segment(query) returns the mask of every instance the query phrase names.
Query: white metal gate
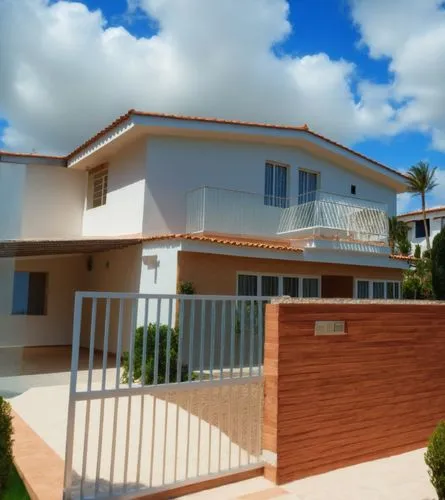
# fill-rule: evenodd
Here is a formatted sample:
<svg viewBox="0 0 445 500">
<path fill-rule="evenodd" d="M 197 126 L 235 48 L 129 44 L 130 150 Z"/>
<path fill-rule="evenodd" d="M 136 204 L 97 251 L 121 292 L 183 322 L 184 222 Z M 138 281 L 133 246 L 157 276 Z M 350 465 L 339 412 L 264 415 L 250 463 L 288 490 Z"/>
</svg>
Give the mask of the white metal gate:
<svg viewBox="0 0 445 500">
<path fill-rule="evenodd" d="M 68 414 L 64 490 L 64 500 L 79 498 L 129 498 L 138 494 L 166 490 L 172 487 L 262 466 L 261 438 L 263 401 L 262 367 L 263 351 L 264 305 L 269 299 L 265 297 L 203 296 L 193 295 L 151 295 L 128 293 L 76 292 L 75 303 L 71 377 Z"/>
</svg>

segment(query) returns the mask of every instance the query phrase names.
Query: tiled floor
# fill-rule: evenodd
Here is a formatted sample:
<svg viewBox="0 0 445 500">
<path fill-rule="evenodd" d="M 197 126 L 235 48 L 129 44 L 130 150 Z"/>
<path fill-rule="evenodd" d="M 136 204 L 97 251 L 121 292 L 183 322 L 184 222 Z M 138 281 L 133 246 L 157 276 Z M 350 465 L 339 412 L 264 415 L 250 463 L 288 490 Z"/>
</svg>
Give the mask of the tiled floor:
<svg viewBox="0 0 445 500">
<path fill-rule="evenodd" d="M 429 481 L 423 457 L 424 449 L 414 451 L 392 457 L 373 461 L 292 482 L 279 487 L 260 477 L 187 496 L 183 500 L 255 500 L 270 500 L 274 499 L 283 500 L 291 499 L 298 500 L 436 500 L 437 497 Z"/>
</svg>

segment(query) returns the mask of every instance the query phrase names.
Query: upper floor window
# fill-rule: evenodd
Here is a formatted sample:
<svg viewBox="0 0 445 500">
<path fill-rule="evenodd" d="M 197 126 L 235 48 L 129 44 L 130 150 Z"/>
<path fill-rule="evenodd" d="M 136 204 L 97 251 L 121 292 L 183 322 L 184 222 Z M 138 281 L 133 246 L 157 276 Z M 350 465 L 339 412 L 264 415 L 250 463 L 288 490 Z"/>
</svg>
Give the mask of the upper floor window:
<svg viewBox="0 0 445 500">
<path fill-rule="evenodd" d="M 108 187 L 108 165 L 104 164 L 89 171 L 88 187 L 89 191 L 88 208 L 93 208 L 101 206 L 106 204 Z"/>
<path fill-rule="evenodd" d="M 30 272 L 16 271 L 14 274 L 12 315 L 46 315 L 47 285 L 47 273 L 41 272 Z"/>
<path fill-rule="evenodd" d="M 284 208 L 288 206 L 288 189 L 287 185 L 288 177 L 288 167 L 270 162 L 265 163 L 265 188 L 264 205 L 280 207 Z"/>
<path fill-rule="evenodd" d="M 318 188 L 319 180 L 319 175 L 317 172 L 313 172 L 305 170 L 299 170 L 299 195 L 298 200 L 299 204 L 306 203 L 311 201 L 315 201 L 316 197 L 316 192 Z"/>
<path fill-rule="evenodd" d="M 424 238 L 426 237 L 424 221 L 423 219 L 421 220 L 416 220 L 415 223 L 415 237 L 418 238 Z M 426 219 L 428 235 L 430 235 L 430 219 Z"/>
</svg>

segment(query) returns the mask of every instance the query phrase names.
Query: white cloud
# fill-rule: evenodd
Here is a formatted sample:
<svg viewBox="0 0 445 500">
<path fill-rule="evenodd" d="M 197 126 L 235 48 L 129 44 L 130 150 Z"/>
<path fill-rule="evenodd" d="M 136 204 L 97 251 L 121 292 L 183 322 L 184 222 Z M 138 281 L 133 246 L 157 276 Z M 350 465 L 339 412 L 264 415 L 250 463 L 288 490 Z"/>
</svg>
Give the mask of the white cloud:
<svg viewBox="0 0 445 500">
<path fill-rule="evenodd" d="M 289 4 L 283 0 L 130 0 L 132 8 L 141 7 L 159 26 L 159 32 L 150 38 L 137 38 L 122 27 L 109 27 L 99 11 L 91 12 L 83 3 L 42 0 L 0 0 L 0 113 L 10 122 L 2 138 L 8 148 L 65 153 L 121 113 L 132 107 L 147 110 L 296 124 L 308 123 L 314 129 L 335 139 L 349 143 L 370 136 L 395 133 L 394 112 L 387 99 L 392 88 L 359 81 L 359 100 L 354 97 L 351 83 L 357 83 L 356 67 L 348 61 L 333 60 L 323 53 L 304 55 L 300 57 L 278 56 L 273 50 L 274 44 L 284 40 L 292 30 L 288 20 Z"/>
<path fill-rule="evenodd" d="M 439 170 L 439 168 L 436 172 L 436 178 L 438 185 L 428 196 L 427 199 L 428 205 L 431 207 L 439 205 L 445 205 L 445 170 Z"/>
<path fill-rule="evenodd" d="M 393 76 L 392 89 L 392 97 L 401 103 L 394 120 L 398 130 L 420 130 L 432 134 L 432 147 L 445 152 L 445 49 L 445 13 L 442 0 L 350 0 L 353 18 L 361 33 L 361 41 L 369 50 L 370 57 L 389 57 L 389 67 Z"/>
<path fill-rule="evenodd" d="M 413 201 L 412 196 L 410 193 L 402 193 L 397 196 L 397 213 L 400 214 L 404 213 L 411 210 L 413 205 Z"/>
</svg>

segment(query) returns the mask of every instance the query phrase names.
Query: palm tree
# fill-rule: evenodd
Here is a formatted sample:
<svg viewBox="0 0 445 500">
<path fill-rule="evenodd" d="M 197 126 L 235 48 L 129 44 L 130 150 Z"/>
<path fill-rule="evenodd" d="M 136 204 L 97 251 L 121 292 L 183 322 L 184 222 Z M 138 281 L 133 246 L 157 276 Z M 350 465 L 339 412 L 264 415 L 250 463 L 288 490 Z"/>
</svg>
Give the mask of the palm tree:
<svg viewBox="0 0 445 500">
<path fill-rule="evenodd" d="M 409 227 L 407 223 L 402 221 L 398 220 L 397 216 L 393 216 L 388 218 L 388 233 L 389 245 L 391 250 L 391 254 L 395 255 L 396 251 L 396 247 L 398 250 L 399 243 L 404 242 L 407 238 Z"/>
<path fill-rule="evenodd" d="M 426 209 L 426 194 L 434 189 L 438 184 L 435 178 L 437 167 L 431 167 L 428 162 L 419 161 L 417 164 L 412 166 L 407 173 L 407 178 L 408 192 L 412 193 L 415 196 L 421 196 L 421 200 L 423 217 L 426 237 L 427 250 L 431 250 L 430 237 L 427 226 Z"/>
</svg>

